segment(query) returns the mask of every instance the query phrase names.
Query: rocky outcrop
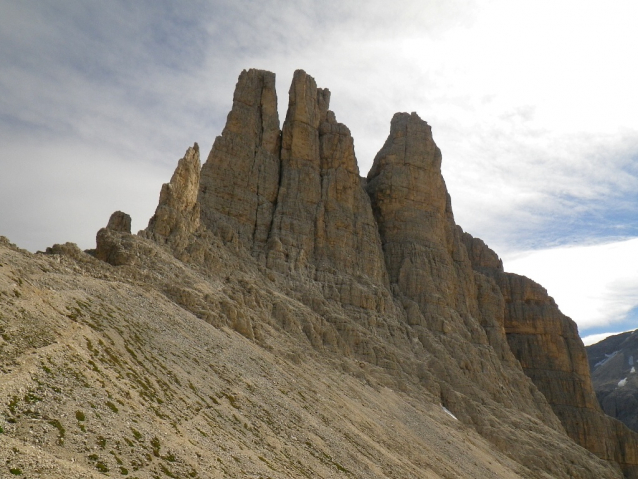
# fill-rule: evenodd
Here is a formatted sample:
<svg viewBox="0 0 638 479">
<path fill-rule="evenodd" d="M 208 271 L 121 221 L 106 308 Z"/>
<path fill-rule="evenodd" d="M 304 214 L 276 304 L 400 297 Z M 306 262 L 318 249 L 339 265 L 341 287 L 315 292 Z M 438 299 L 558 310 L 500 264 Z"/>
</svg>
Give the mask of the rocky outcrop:
<svg viewBox="0 0 638 479">
<path fill-rule="evenodd" d="M 280 162 L 279 155 L 281 142 L 275 85 L 275 75 L 269 72 L 252 69 L 241 73 L 235 91 L 232 108 L 221 136 L 216 138 L 212 149 L 202 169 L 198 198 L 202 208 L 202 223 L 210 230 L 218 234 L 227 242 L 236 241 L 255 254 L 263 253 L 269 234 L 278 190 Z"/>
<path fill-rule="evenodd" d="M 601 458 L 620 464 L 628 477 L 638 477 L 638 436 L 602 412 L 593 389 L 585 348 L 579 337 L 576 324 L 569 318 L 561 313 L 556 304 L 543 287 L 526 277 L 505 272 L 497 255 L 482 242 L 467 233 L 463 233 L 463 239 L 475 269 L 495 280 L 505 299 L 504 327 L 510 349 L 520 362 L 525 372 L 545 396 L 572 439 Z"/>
<path fill-rule="evenodd" d="M 464 248 L 461 244 L 455 227 L 450 199 L 441 172 L 441 152 L 432 139 L 431 128 L 415 114 L 397 113 L 392 120 L 390 135 L 375 159 L 367 180 L 367 190 L 371 198 L 382 241 L 385 260 L 390 280 L 404 296 L 418 305 L 419 313 L 409 320 L 434 331 L 449 332 L 455 327 L 457 314 L 463 317 L 477 316 L 472 268 Z M 479 341 L 483 331 L 471 322 L 462 326 L 474 341 Z"/>
<path fill-rule="evenodd" d="M 634 431 L 638 431 L 638 375 L 635 370 L 638 365 L 638 330 L 610 336 L 595 344 L 586 347 L 594 389 L 598 400 L 604 412 L 609 415 L 618 419 Z"/>
<path fill-rule="evenodd" d="M 551 427 L 560 427 L 549 412 L 545 401 L 520 373 L 520 366 L 506 346 L 503 325 L 503 299 L 496 285 L 485 277 L 475 276 L 465 248 L 461 241 L 461 230 L 455 226 L 450 199 L 441 172 L 441 153 L 433 140 L 430 127 L 414 113 L 397 113 L 392 120 L 390 134 L 376 158 L 368 176 L 367 188 L 378 225 L 393 295 L 404 307 L 407 322 L 425 350 L 433 355 L 428 359 L 431 368 L 437 371 L 443 402 L 481 427 L 481 408 L 471 403 L 479 397 L 484 404 L 491 401 L 510 407 L 517 407 L 531 414 L 541 410 Z M 502 393 L 499 385 L 506 385 L 505 389 L 518 391 L 516 399 Z M 464 391 L 466 395 L 458 396 L 457 391 Z"/>
<path fill-rule="evenodd" d="M 162 244 L 169 243 L 177 250 L 183 249 L 188 242 L 189 235 L 197 231 L 200 225 L 200 205 L 197 199 L 200 182 L 200 168 L 199 146 L 195 143 L 193 147 L 188 148 L 183 158 L 179 160 L 178 165 L 169 183 L 163 185 L 160 193 L 159 204 L 144 233 L 146 237 Z"/>
<path fill-rule="evenodd" d="M 126 265 L 134 263 L 134 258 L 126 244 L 123 244 L 123 237 L 130 236 L 131 232 L 131 217 L 127 214 L 120 211 L 116 211 L 111 216 L 106 227 L 99 230 L 96 236 L 96 243 L 95 258 L 116 266 Z M 124 242 L 128 241 L 124 238 Z"/>
<path fill-rule="evenodd" d="M 120 211 L 115 211 L 109 219 L 106 229 L 112 231 L 131 234 L 131 219 L 130 215 Z"/>
<path fill-rule="evenodd" d="M 289 105 L 282 133 L 281 168 L 281 180 L 271 234 L 267 262 L 268 266 L 283 272 L 291 271 L 304 271 L 319 281 L 334 282 L 334 275 L 344 275 L 381 285 L 387 284 L 379 237 L 368 197 L 361 185 L 352 136 L 346 126 L 337 122 L 334 113 L 329 110 L 330 91 L 317 87 L 314 79 L 302 71 L 296 71 L 289 94 Z"/>
</svg>

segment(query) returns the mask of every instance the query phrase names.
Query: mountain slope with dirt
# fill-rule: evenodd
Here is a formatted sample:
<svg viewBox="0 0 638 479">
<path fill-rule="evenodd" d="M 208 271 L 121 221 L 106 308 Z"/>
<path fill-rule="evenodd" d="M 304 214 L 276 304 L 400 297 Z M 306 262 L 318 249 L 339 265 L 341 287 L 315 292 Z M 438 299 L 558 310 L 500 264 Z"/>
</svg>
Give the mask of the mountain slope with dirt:
<svg viewBox="0 0 638 479">
<path fill-rule="evenodd" d="M 250 69 L 240 75 L 227 125 L 202 166 L 199 145 L 189 148 L 161 193 L 158 207 L 146 230 L 131 235 L 129 215 L 117 211 L 97 234 L 95 250 L 84 252 L 72 244 L 54 245 L 44 254 L 30 254 L 3 240 L 0 246 L 0 354 L 1 456 L 9 474 L 51 478 L 117 476 L 141 478 L 171 477 L 260 477 L 605 478 L 638 477 L 631 433 L 613 431 L 599 444 L 593 435 L 577 436 L 528 366 L 511 339 L 512 299 L 498 281 L 477 269 L 476 252 L 454 220 L 451 203 L 440 169 L 442 159 L 429 125 L 414 113 L 395 114 L 388 137 L 367 179 L 360 178 L 351 134 L 329 109 L 330 93 L 303 71 L 294 72 L 285 122 L 280 130 L 273 73 Z M 584 350 L 576 335 L 567 350 L 556 350 L 559 365 L 567 353 L 573 361 L 561 375 L 581 381 L 563 393 L 569 398 L 588 385 L 589 377 L 579 377 Z M 534 353 L 541 357 L 562 332 L 547 326 Z"/>
</svg>

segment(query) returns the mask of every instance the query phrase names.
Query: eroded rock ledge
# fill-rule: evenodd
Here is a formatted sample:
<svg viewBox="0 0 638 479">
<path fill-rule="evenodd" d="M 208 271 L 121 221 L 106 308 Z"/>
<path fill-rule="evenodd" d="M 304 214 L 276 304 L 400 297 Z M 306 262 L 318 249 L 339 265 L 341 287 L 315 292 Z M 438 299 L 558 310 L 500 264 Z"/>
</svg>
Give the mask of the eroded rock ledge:
<svg viewBox="0 0 638 479">
<path fill-rule="evenodd" d="M 503 271 L 502 263 L 496 254 L 482 240 L 474 238 L 469 233 L 463 233 L 463 239 L 475 270 L 491 278 L 497 283 L 505 301 L 504 325 L 508 343 L 511 350 L 520 362 L 525 372 L 545 396 L 572 439 L 601 458 L 619 463 L 630 478 L 636 476 L 638 460 L 638 436 L 619 421 L 604 414 L 596 397 L 591 378 L 586 350 L 579 336 L 575 322 L 561 313 L 553 299 L 542 286 L 526 277 Z"/>
</svg>

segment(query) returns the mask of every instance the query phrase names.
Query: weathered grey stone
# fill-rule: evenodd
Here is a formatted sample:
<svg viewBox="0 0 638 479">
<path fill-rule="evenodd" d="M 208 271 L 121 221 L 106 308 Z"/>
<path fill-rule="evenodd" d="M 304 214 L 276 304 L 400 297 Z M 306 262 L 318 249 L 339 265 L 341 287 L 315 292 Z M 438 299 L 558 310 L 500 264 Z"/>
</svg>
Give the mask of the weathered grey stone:
<svg viewBox="0 0 638 479">
<path fill-rule="evenodd" d="M 479 240 L 468 241 L 455 223 L 450 200 L 441 172 L 441 153 L 433 140 L 430 127 L 415 114 L 399 113 L 392 120 L 391 131 L 366 180 L 360 178 L 350 131 L 329 111 L 330 91 L 318 88 L 314 79 L 301 70 L 295 72 L 289 95 L 289 108 L 280 131 L 273 73 L 250 69 L 241 73 L 225 129 L 215 142 L 198 178 L 198 166 L 189 152 L 162 193 L 158 209 L 144 236 L 169 247 L 174 255 L 216 281 L 227 260 L 243 271 L 239 282 L 226 275 L 225 286 L 163 286 L 164 294 L 215 326 L 229 326 L 258 344 L 274 330 L 282 331 L 318 350 L 359 361 L 358 369 L 346 368 L 347 373 L 369 379 L 363 371 L 374 370 L 379 383 L 408 392 L 416 388 L 442 404 L 501 451 L 509 451 L 522 426 L 534 437 L 553 437 L 561 451 L 542 451 L 528 444 L 510 454 L 531 470 L 541 470 L 553 477 L 617 477 L 617 466 L 608 463 L 603 474 L 585 472 L 573 461 L 585 452 L 568 439 L 558 417 L 565 414 L 559 407 L 552 410 L 545 397 L 523 371 L 508 342 L 509 295 L 491 270 L 503 275 L 502 261 Z M 586 408 L 590 399 L 580 388 L 581 382 L 566 383 L 581 370 L 572 368 L 554 384 L 557 396 L 564 389 Z M 584 414 L 589 428 L 619 438 L 611 423 L 598 424 L 602 419 Z M 622 457 L 613 452 L 608 457 L 628 468 L 632 452 L 629 446 Z M 551 356 L 561 368 L 575 366 L 564 358 Z M 631 439 L 612 445 L 604 445 L 618 451 L 631 444 Z M 546 315 L 551 324 L 537 328 L 553 328 L 555 316 Z M 578 439 L 585 444 L 592 436 Z"/>
<path fill-rule="evenodd" d="M 178 165 L 169 183 L 164 184 L 161 189 L 159 203 L 154 216 L 150 219 L 148 227 L 142 234 L 146 237 L 154 240 L 162 244 L 169 243 L 176 250 L 183 249 L 188 242 L 189 235 L 198 230 L 200 223 L 200 206 L 197 200 L 200 180 L 200 169 L 199 148 L 196 142 L 193 147 L 188 148 L 183 158 L 179 160 Z"/>
<path fill-rule="evenodd" d="M 135 255 L 122 243 L 127 241 L 127 236 L 130 236 L 131 220 L 129 215 L 120 211 L 116 211 L 111 216 L 106 227 L 99 230 L 96 236 L 96 247 L 95 254 L 96 258 L 115 266 L 128 265 L 135 263 Z"/>
<path fill-rule="evenodd" d="M 115 211 L 111 216 L 108 223 L 106 228 L 110 230 L 130 234 L 131 232 L 131 219 L 130 215 L 120 211 Z"/>
<path fill-rule="evenodd" d="M 281 138 L 277 108 L 277 98 L 275 90 L 275 75 L 269 72 L 251 69 L 242 72 L 237 83 L 232 108 L 221 136 L 217 137 L 207 160 L 202 169 L 198 200 L 202 206 L 202 222 L 210 231 L 220 233 L 228 243 L 236 235 L 239 242 L 249 251 L 257 254 L 263 250 L 268 239 L 279 182 L 279 154 Z"/>
<path fill-rule="evenodd" d="M 367 188 L 379 228 L 387 267 L 391 283 L 396 284 L 401 293 L 417 303 L 427 323 L 428 329 L 444 332 L 457 328 L 455 316 L 460 315 L 464 319 L 457 332 L 476 342 L 484 341 L 484 331 L 469 317 L 478 317 L 475 288 L 471 266 L 455 225 L 450 200 L 441 172 L 441 152 L 433 141 L 430 126 L 416 114 L 396 113 L 392 120 L 390 135 L 376 157 L 368 176 Z"/>
<path fill-rule="evenodd" d="M 351 134 L 346 126 L 337 122 L 334 113 L 329 110 L 330 91 L 317 87 L 314 79 L 299 69 L 294 76 L 289 96 L 289 107 L 283 129 L 281 159 L 281 180 L 272 229 L 268 265 L 283 272 L 296 271 L 309 275 L 324 283 L 344 282 L 334 276 L 363 277 L 368 282 L 378 285 L 387 284 L 379 237 L 367 194 L 362 188 Z M 343 303 L 357 302 L 350 292 L 340 288 Z"/>
<path fill-rule="evenodd" d="M 199 196 L 203 224 L 229 243 L 238 240 L 258 261 L 283 274 L 294 273 L 324 284 L 327 296 L 337 301 L 375 309 L 383 308 L 390 298 L 387 290 L 377 288 L 388 284 L 378 233 L 367 195 L 362 187 L 354 151 L 353 139 L 348 128 L 336 121 L 334 113 L 329 110 L 330 91 L 317 87 L 314 79 L 301 70 L 295 72 L 289 95 L 289 106 L 282 132 L 279 131 L 273 73 L 256 70 L 241 73 L 236 88 L 234 102 L 222 135 L 217 138 L 202 172 Z"/>
</svg>

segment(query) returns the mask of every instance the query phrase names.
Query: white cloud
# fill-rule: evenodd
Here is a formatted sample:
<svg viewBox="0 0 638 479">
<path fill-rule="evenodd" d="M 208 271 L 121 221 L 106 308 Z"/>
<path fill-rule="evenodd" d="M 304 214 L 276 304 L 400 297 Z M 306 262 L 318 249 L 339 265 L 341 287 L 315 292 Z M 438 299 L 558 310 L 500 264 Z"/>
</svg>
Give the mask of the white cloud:
<svg viewBox="0 0 638 479">
<path fill-rule="evenodd" d="M 161 185 L 170 179 L 171 170 L 145 161 L 138 162 L 124 161 L 111 152 L 88 149 L 83 145 L 64 144 L 28 145 L 11 150 L 5 149 L 5 154 L 13 160 L 10 164 L 3 164 L 3 173 L 0 177 L 0 190 L 3 196 L 2 209 L 2 234 L 21 247 L 33 251 L 42 250 L 55 243 L 75 242 L 83 249 L 94 248 L 96 231 L 106 225 L 112 212 L 121 210 L 131 215 L 133 220 L 133 232 L 145 228 L 157 205 Z M 23 170 L 30 172 L 28 181 L 13 181 Z M 176 165 L 179 156 L 173 159 Z"/>
<path fill-rule="evenodd" d="M 584 345 L 587 346 L 598 343 L 599 342 L 605 339 L 610 336 L 624 332 L 625 331 L 620 331 L 622 332 L 610 332 L 590 335 L 583 337 L 582 340 Z"/>
</svg>

